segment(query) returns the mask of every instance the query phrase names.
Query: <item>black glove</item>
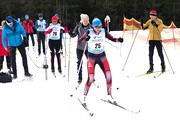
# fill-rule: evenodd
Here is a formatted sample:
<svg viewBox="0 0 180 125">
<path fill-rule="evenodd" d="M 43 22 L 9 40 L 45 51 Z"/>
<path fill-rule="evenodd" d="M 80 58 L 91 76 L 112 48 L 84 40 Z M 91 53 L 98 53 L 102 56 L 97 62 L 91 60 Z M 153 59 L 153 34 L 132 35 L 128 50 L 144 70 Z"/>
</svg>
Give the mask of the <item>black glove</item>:
<svg viewBox="0 0 180 125">
<path fill-rule="evenodd" d="M 89 35 L 84 38 L 86 39 L 84 40 L 89 41 L 90 37 Z"/>
<path fill-rule="evenodd" d="M 27 39 L 26 37 L 23 37 L 23 43 L 26 48 L 28 46 Z"/>
<path fill-rule="evenodd" d="M 68 33 L 69 33 L 70 37 L 72 37 L 72 38 L 76 36 L 73 32 L 73 30 L 71 28 Z"/>
<path fill-rule="evenodd" d="M 151 23 L 152 25 L 158 27 L 158 26 L 154 20 L 152 20 Z"/>
<path fill-rule="evenodd" d="M 64 33 L 66 32 L 62 29 L 61 28 L 60 33 Z"/>
<path fill-rule="evenodd" d="M 124 41 L 123 38 L 119 37 L 121 38 L 118 38 L 118 41 L 122 43 Z"/>
</svg>

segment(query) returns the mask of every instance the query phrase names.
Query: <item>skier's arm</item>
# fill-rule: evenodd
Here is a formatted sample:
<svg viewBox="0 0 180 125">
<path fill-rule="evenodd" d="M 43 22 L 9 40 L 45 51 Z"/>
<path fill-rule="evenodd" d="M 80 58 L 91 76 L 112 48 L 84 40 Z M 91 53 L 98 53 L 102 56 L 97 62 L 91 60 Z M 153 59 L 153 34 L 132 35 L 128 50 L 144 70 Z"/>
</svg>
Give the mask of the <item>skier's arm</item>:
<svg viewBox="0 0 180 125">
<path fill-rule="evenodd" d="M 78 40 L 78 44 L 80 42 L 84 42 L 89 40 L 90 38 L 89 34 L 89 30 L 87 30 Z"/>
<path fill-rule="evenodd" d="M 77 36 L 78 34 L 78 29 L 79 25 L 77 25 L 74 29 L 69 31 L 70 36 L 73 38 Z"/>
<path fill-rule="evenodd" d="M 121 42 L 122 43 L 123 42 L 123 38 L 119 37 L 120 38 L 114 38 L 109 32 L 105 30 L 105 37 L 112 41 L 117 42 Z"/>
<path fill-rule="evenodd" d="M 52 28 L 54 27 L 50 26 L 45 30 L 44 34 L 46 35 L 51 33 L 52 32 Z"/>
</svg>

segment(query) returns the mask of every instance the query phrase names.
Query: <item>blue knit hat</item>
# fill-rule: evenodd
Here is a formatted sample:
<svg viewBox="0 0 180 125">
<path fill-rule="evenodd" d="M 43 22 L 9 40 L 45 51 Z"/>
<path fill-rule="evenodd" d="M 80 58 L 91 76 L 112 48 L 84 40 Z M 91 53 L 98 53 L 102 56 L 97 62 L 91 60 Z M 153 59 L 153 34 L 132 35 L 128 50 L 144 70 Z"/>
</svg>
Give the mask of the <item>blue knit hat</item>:
<svg viewBox="0 0 180 125">
<path fill-rule="evenodd" d="M 8 23 L 12 23 L 14 19 L 13 20 L 12 16 L 8 16 L 6 19 L 6 20 Z"/>
</svg>

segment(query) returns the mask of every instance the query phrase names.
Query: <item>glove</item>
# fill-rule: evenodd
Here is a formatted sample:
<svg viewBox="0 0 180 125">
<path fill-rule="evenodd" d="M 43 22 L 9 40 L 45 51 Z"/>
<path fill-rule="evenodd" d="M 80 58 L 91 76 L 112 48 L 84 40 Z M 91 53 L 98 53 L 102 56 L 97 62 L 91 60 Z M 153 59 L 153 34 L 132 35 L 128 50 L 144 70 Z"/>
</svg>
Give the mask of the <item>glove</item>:
<svg viewBox="0 0 180 125">
<path fill-rule="evenodd" d="M 69 33 L 70 37 L 72 37 L 72 38 L 76 36 L 73 32 L 73 30 L 71 28 L 68 33 Z"/>
<path fill-rule="evenodd" d="M 28 46 L 27 39 L 26 37 L 23 37 L 23 43 L 26 48 Z"/>
<path fill-rule="evenodd" d="M 89 35 L 85 37 L 85 41 L 89 41 L 90 37 Z"/>
<path fill-rule="evenodd" d="M 152 20 L 151 23 L 152 25 L 158 27 L 158 26 L 154 20 Z"/>
<path fill-rule="evenodd" d="M 121 38 L 118 38 L 118 41 L 122 43 L 124 41 L 123 38 L 119 37 Z"/>
<path fill-rule="evenodd" d="M 62 29 L 61 28 L 60 33 L 64 33 L 66 32 Z"/>
</svg>

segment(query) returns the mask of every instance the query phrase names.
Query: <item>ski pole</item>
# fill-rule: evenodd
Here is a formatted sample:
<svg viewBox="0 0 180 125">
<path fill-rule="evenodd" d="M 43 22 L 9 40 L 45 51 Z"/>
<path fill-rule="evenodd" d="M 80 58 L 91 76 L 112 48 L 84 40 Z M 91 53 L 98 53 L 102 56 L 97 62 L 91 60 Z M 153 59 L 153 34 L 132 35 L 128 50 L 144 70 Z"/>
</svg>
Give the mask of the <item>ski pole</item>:
<svg viewBox="0 0 180 125">
<path fill-rule="evenodd" d="M 77 73 L 79 74 L 82 64 L 83 60 L 83 56 L 85 53 L 87 46 L 87 42 L 88 44 L 87 40 L 85 46 L 83 53 L 80 63 Z"/>
<path fill-rule="evenodd" d="M 117 49 L 119 49 L 119 48 L 112 44 L 106 40 L 106 42 L 112 46 Z"/>
<path fill-rule="evenodd" d="M 45 77 L 46 81 L 48 78 L 47 71 L 48 67 L 47 62 L 47 55 L 46 57 L 48 46 L 49 38 L 47 38 L 47 41 L 44 41 L 48 43 L 45 43 L 46 47 L 45 50 L 44 63 L 43 67 L 45 70 Z M 46 44 L 47 44 L 48 45 L 46 45 Z"/>
<path fill-rule="evenodd" d="M 122 70 L 123 72 L 126 65 L 128 59 L 130 55 L 131 51 L 136 39 L 137 35 L 139 31 L 138 29 L 134 39 L 129 52 L 127 57 L 123 68 Z"/>
<path fill-rule="evenodd" d="M 71 36 L 69 39 L 69 52 L 68 57 L 69 55 L 68 62 L 68 81 L 69 83 L 69 79 L 70 69 L 70 54 L 71 50 L 70 52 L 71 46 Z"/>
<path fill-rule="evenodd" d="M 163 47 L 163 44 L 162 47 L 163 47 L 163 49 L 172 71 L 174 75 L 175 73 L 172 67 L 172 66 L 169 59 L 164 47 Z M 162 44 L 162 43 L 161 43 Z"/>
<path fill-rule="evenodd" d="M 173 73 L 174 75 L 175 73 L 173 69 L 169 59 L 164 47 L 162 43 L 162 39 L 160 42 L 164 51 L 165 54 L 170 66 Z M 158 28 L 156 26 L 156 28 L 158 31 L 159 32 L 160 32 Z M 161 38 L 159 35 L 158 33 L 158 37 Z"/>
<path fill-rule="evenodd" d="M 65 36 L 64 41 L 65 54 L 65 61 L 64 59 L 65 63 L 64 61 L 64 67 L 66 67 L 66 55 L 67 57 L 66 50 L 66 32 L 64 38 Z"/>
</svg>

